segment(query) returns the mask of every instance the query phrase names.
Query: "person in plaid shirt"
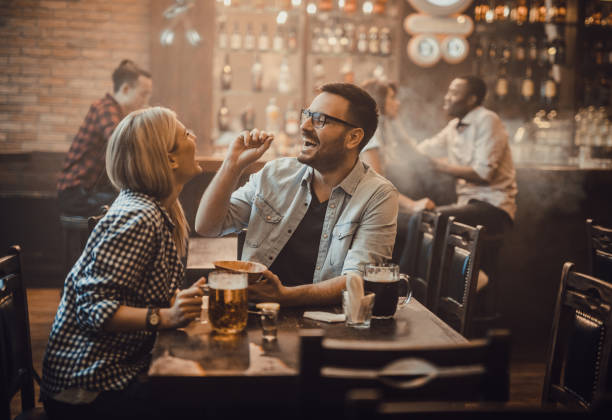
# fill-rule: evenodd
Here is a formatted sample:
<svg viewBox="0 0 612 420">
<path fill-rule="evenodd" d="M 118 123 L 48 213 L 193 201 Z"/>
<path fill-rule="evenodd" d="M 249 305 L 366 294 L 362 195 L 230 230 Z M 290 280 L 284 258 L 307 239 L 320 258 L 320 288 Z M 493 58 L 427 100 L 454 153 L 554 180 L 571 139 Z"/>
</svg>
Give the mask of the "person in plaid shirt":
<svg viewBox="0 0 612 420">
<path fill-rule="evenodd" d="M 160 407 L 148 399 L 146 387 L 138 377 L 147 371 L 157 330 L 184 326 L 201 314 L 203 277 L 190 288 L 179 291 L 177 287 L 183 276 L 184 270 L 180 258 L 185 255 L 187 247 L 188 225 L 178 199 L 184 184 L 202 171 L 195 158 L 195 137 L 176 117 L 174 112 L 166 108 L 154 107 L 133 112 L 120 122 L 110 139 L 106 153 L 106 168 L 110 181 L 121 192 L 106 214 L 97 224 L 89 238 L 84 251 L 66 278 L 63 295 L 52 327 L 43 362 L 42 399 L 49 419 L 152 418 Z"/>
<path fill-rule="evenodd" d="M 112 74 L 114 94 L 109 94 L 92 104 L 69 150 L 57 184 L 58 194 L 58 203 L 61 213 L 67 215 L 90 216 L 98 213 L 102 205 L 109 204 L 115 199 L 116 193 L 110 185 L 104 171 L 104 156 L 107 143 L 114 129 L 124 116 L 147 105 L 152 89 L 151 75 L 130 60 L 123 60 Z"/>
</svg>

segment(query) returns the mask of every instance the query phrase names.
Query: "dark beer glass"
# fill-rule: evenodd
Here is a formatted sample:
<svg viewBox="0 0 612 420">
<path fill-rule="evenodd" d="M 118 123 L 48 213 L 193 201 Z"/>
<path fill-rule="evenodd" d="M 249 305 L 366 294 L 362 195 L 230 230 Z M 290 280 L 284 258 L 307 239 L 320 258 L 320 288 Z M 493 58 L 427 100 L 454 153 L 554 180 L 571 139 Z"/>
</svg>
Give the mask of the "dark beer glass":
<svg viewBox="0 0 612 420">
<path fill-rule="evenodd" d="M 383 264 L 367 264 L 364 268 L 364 289 L 365 293 L 371 292 L 375 293 L 374 304 L 372 311 L 372 318 L 381 319 L 387 319 L 393 317 L 398 307 L 408 303 L 412 294 L 408 276 L 404 274 L 399 274 L 399 265 L 391 263 L 385 263 Z"/>
<path fill-rule="evenodd" d="M 212 328 L 217 332 L 223 334 L 233 334 L 241 332 L 246 327 L 248 316 L 248 309 L 247 292 L 248 280 L 247 273 L 235 273 L 216 270 L 211 272 L 208 279 L 209 289 L 209 318 Z"/>
</svg>

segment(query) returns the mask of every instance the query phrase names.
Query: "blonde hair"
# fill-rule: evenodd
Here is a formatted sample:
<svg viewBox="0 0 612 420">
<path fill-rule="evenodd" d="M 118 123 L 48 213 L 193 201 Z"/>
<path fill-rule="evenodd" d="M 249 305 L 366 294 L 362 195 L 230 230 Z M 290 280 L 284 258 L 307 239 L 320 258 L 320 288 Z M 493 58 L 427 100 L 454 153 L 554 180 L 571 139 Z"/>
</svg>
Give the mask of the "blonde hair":
<svg viewBox="0 0 612 420">
<path fill-rule="evenodd" d="M 167 198 L 173 191 L 174 186 L 173 181 L 174 175 L 168 157 L 168 153 L 176 148 L 176 136 L 177 120 L 175 112 L 169 109 L 161 107 L 151 107 L 132 112 L 121 121 L 115 129 L 109 141 L 106 152 L 106 171 L 111 182 L 118 190 L 127 188 L 132 190 L 150 195 L 159 200 Z M 178 199 L 171 204 L 167 210 L 175 226 L 173 237 L 180 256 L 186 255 L 186 243 L 188 235 L 188 226 L 182 207 Z"/>
</svg>

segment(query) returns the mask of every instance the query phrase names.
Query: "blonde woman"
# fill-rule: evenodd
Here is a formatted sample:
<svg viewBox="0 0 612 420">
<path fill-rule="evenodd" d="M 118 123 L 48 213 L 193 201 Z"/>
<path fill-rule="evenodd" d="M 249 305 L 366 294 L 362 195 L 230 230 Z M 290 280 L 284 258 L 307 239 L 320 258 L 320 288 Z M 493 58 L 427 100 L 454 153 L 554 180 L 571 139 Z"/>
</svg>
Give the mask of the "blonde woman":
<svg viewBox="0 0 612 420">
<path fill-rule="evenodd" d="M 116 418 L 155 414 L 154 405 L 147 401 L 144 387 L 136 378 L 147 370 L 156 330 L 183 326 L 199 315 L 201 304 L 201 290 L 196 286 L 178 292 L 178 286 L 184 271 L 180 258 L 186 252 L 188 228 L 178 197 L 185 183 L 202 171 L 195 159 L 195 137 L 177 118 L 174 112 L 165 108 L 155 107 L 132 112 L 120 122 L 110 138 L 106 153 L 106 168 L 110 181 L 120 193 L 106 214 L 98 223 L 89 238 L 84 251 L 66 278 L 63 296 L 53 324 L 43 362 L 43 401 L 49 418 Z"/>
</svg>

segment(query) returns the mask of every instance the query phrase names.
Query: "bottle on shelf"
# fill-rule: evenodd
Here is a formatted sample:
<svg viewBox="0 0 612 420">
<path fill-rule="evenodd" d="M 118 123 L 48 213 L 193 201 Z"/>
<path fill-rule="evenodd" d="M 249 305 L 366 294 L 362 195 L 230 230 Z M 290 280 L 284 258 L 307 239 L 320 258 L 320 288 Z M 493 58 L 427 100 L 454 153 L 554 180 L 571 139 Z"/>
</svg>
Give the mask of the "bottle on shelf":
<svg viewBox="0 0 612 420">
<path fill-rule="evenodd" d="M 248 22 L 246 31 L 244 37 L 244 49 L 248 51 L 252 51 L 255 50 L 256 44 L 256 40 L 255 36 L 253 32 L 252 23 Z"/>
<path fill-rule="evenodd" d="M 278 134 L 280 131 L 280 110 L 276 102 L 276 97 L 271 97 L 265 109 L 266 118 L 265 121 L 265 128 L 266 132 Z"/>
<path fill-rule="evenodd" d="M 253 105 L 249 102 L 241 114 L 241 118 L 240 116 L 243 131 L 244 130 L 252 130 L 255 126 L 255 113 Z"/>
<path fill-rule="evenodd" d="M 514 53 L 514 60 L 519 63 L 523 63 L 525 61 L 526 57 L 526 46 L 524 37 L 521 35 L 517 35 L 515 39 L 515 41 L 514 46 L 515 44 Z"/>
<path fill-rule="evenodd" d="M 227 49 L 229 44 L 228 39 L 228 37 L 225 20 L 224 22 L 223 20 L 219 22 L 218 37 L 218 46 L 220 50 L 225 50 Z"/>
<path fill-rule="evenodd" d="M 326 76 L 324 67 L 321 59 L 317 58 L 314 66 L 313 67 L 313 87 L 314 91 L 325 82 L 325 78 Z"/>
<path fill-rule="evenodd" d="M 489 42 L 487 52 L 487 57 L 490 62 L 495 62 L 498 58 L 498 53 L 496 44 L 494 39 L 490 39 Z"/>
<path fill-rule="evenodd" d="M 484 13 L 484 21 L 487 23 L 493 23 L 495 20 L 495 5 L 493 0 L 489 1 L 489 4 Z"/>
<path fill-rule="evenodd" d="M 564 23 L 566 22 L 567 14 L 567 9 L 566 0 L 558 0 L 556 1 L 557 5 L 557 12 L 555 18 L 555 22 L 558 23 Z"/>
<path fill-rule="evenodd" d="M 373 55 L 377 55 L 380 53 L 380 49 L 378 32 L 378 27 L 374 26 L 371 26 L 368 31 L 368 50 L 369 54 Z"/>
<path fill-rule="evenodd" d="M 503 63 L 507 64 L 511 61 L 512 55 L 512 53 L 509 42 L 504 41 L 501 47 L 500 58 L 500 59 Z"/>
<path fill-rule="evenodd" d="M 344 24 L 344 33 L 347 39 L 347 45 L 345 51 L 349 53 L 355 53 L 356 51 L 355 32 L 355 26 L 352 22 L 348 22 Z"/>
<path fill-rule="evenodd" d="M 509 93 L 509 82 L 507 74 L 507 69 L 506 64 L 502 62 L 499 67 L 497 77 L 495 83 L 494 92 L 496 100 L 500 103 L 504 103 L 508 99 Z"/>
<path fill-rule="evenodd" d="M 368 52 L 368 40 L 366 30 L 364 26 L 360 25 L 357 30 L 357 50 L 359 53 L 364 54 Z"/>
<path fill-rule="evenodd" d="M 235 51 L 240 50 L 242 47 L 242 36 L 239 30 L 239 23 L 235 21 L 233 31 L 230 37 L 230 48 Z"/>
<path fill-rule="evenodd" d="M 380 31 L 380 51 L 381 55 L 386 56 L 387 56 L 391 55 L 392 51 L 391 40 L 391 36 L 390 29 L 387 27 L 383 27 Z"/>
<path fill-rule="evenodd" d="M 528 59 L 530 62 L 535 63 L 538 59 L 538 47 L 537 42 L 535 36 L 530 36 L 528 40 L 527 47 L 527 55 Z"/>
<path fill-rule="evenodd" d="M 279 93 L 284 94 L 291 92 L 291 76 L 288 62 L 287 57 L 283 57 L 281 62 L 278 79 L 278 89 Z"/>
<path fill-rule="evenodd" d="M 557 84 L 553 77 L 553 70 L 551 65 L 549 68 L 546 78 L 541 82 L 540 93 L 542 106 L 547 110 L 555 108 L 558 94 Z"/>
<path fill-rule="evenodd" d="M 230 64 L 229 58 L 229 54 L 226 53 L 220 77 L 221 87 L 222 90 L 230 90 L 232 83 L 232 68 Z"/>
<path fill-rule="evenodd" d="M 541 67 L 545 67 L 552 62 L 550 52 L 551 52 L 550 43 L 548 39 L 545 38 L 541 40 L 538 51 L 538 63 Z"/>
<path fill-rule="evenodd" d="M 218 111 L 217 116 L 217 120 L 218 130 L 221 132 L 225 132 L 230 130 L 230 114 L 229 110 L 227 106 L 225 97 L 221 97 L 221 105 Z"/>
<path fill-rule="evenodd" d="M 540 2 L 536 0 L 531 0 L 530 6 L 529 9 L 528 19 L 529 23 L 535 23 L 539 22 L 539 4 Z"/>
<path fill-rule="evenodd" d="M 276 29 L 275 36 L 274 34 L 272 45 L 273 43 L 273 50 L 278 53 L 284 52 L 283 51 L 285 47 L 285 39 L 283 35 L 283 31 L 281 26 L 279 24 Z"/>
<path fill-rule="evenodd" d="M 343 12 L 346 13 L 353 13 L 357 11 L 357 0 L 345 0 L 343 8 Z"/>
<path fill-rule="evenodd" d="M 563 38 L 558 35 L 552 42 L 551 49 L 552 55 L 551 53 L 553 63 L 556 64 L 561 65 L 565 64 L 566 58 L 566 49 L 565 42 Z"/>
<path fill-rule="evenodd" d="M 264 52 L 269 50 L 269 37 L 267 29 L 267 24 L 262 24 L 262 25 L 258 40 L 258 50 Z"/>
<path fill-rule="evenodd" d="M 343 52 L 343 47 L 341 41 L 343 33 L 343 31 L 342 26 L 338 23 L 340 22 L 336 22 L 335 27 L 333 30 L 333 39 L 332 52 L 335 54 L 339 54 Z"/>
<path fill-rule="evenodd" d="M 513 14 L 511 11 L 511 20 L 518 25 L 524 25 L 528 20 L 529 15 L 529 11 L 526 0 L 518 0 L 513 9 Z"/>
<path fill-rule="evenodd" d="M 534 82 L 532 76 L 532 70 L 531 66 L 528 66 L 525 71 L 525 74 L 521 81 L 520 92 L 520 97 L 522 101 L 526 103 L 530 103 L 533 101 L 535 93 L 535 87 Z"/>
<path fill-rule="evenodd" d="M 296 28 L 292 26 L 289 30 L 287 38 L 287 47 L 290 53 L 293 53 L 297 51 L 297 33 Z"/>
<path fill-rule="evenodd" d="M 484 47 L 482 41 L 480 37 L 475 37 L 475 45 L 473 50 L 474 58 L 472 61 L 472 73 L 478 75 L 482 75 L 482 66 L 484 58 Z"/>
<path fill-rule="evenodd" d="M 379 15 L 383 15 L 385 12 L 387 0 L 375 0 L 374 2 L 373 9 L 373 13 Z"/>
<path fill-rule="evenodd" d="M 538 5 L 537 22 L 541 23 L 545 23 L 547 20 L 547 11 L 546 0 L 538 0 Z"/>
<path fill-rule="evenodd" d="M 317 9 L 321 12 L 328 12 L 332 10 L 333 8 L 333 4 L 332 0 L 319 0 Z"/>
<path fill-rule="evenodd" d="M 509 18 L 510 10 L 509 6 L 505 0 L 497 0 L 495 3 L 494 16 L 495 14 L 494 20 L 498 22 L 505 21 Z"/>
<path fill-rule="evenodd" d="M 261 62 L 258 54 L 256 54 L 254 62 L 251 68 L 251 83 L 253 91 L 262 91 L 263 87 L 263 66 Z"/>
<path fill-rule="evenodd" d="M 314 26 L 312 31 L 311 44 L 311 52 L 316 54 L 321 52 L 321 44 L 320 40 L 322 40 L 322 31 L 320 27 L 316 26 Z"/>
<path fill-rule="evenodd" d="M 289 102 L 285 114 L 285 123 L 284 132 L 290 137 L 295 138 L 299 134 L 300 128 L 300 112 L 297 108 L 296 101 L 292 99 Z"/>
</svg>

